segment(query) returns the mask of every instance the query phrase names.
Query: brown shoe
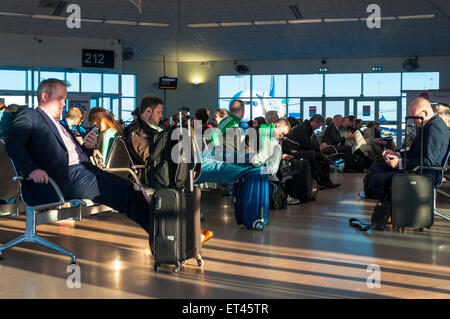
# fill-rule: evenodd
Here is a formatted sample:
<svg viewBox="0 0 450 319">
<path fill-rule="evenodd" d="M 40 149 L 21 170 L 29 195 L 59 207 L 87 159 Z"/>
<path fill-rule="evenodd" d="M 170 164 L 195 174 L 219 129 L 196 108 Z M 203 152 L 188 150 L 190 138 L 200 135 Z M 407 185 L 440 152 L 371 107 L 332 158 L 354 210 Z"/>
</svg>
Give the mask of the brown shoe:
<svg viewBox="0 0 450 319">
<path fill-rule="evenodd" d="M 202 244 L 209 240 L 209 239 L 213 237 L 213 232 L 210 230 L 201 230 L 201 240 Z"/>
</svg>

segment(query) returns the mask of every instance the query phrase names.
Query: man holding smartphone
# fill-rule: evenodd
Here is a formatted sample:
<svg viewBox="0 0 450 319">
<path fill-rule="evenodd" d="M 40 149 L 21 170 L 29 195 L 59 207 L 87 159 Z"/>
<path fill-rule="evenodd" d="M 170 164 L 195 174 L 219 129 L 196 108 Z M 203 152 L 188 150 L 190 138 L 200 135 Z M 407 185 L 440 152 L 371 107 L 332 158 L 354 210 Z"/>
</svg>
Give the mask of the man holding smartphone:
<svg viewBox="0 0 450 319">
<path fill-rule="evenodd" d="M 445 123 L 433 110 L 428 100 L 422 98 L 418 98 L 411 103 L 409 107 L 409 115 L 423 117 L 423 126 L 421 121 L 415 120 L 416 123 L 423 132 L 423 166 L 442 166 L 442 162 L 445 158 L 449 142 L 449 131 Z M 377 163 L 373 164 L 369 172 L 369 186 L 377 198 L 383 198 L 386 193 L 389 189 L 394 175 L 400 173 L 403 169 L 410 170 L 420 165 L 421 159 L 421 138 L 415 138 L 406 154 L 407 160 L 405 164 L 402 158 L 402 154 L 389 149 L 385 150 L 382 154 L 386 162 Z M 430 175 L 436 182 L 437 172 L 428 170 L 424 170 L 424 174 Z M 421 136 L 421 131 L 416 136 Z"/>
<path fill-rule="evenodd" d="M 145 195 L 136 185 L 115 175 L 103 171 L 90 163 L 88 159 L 91 155 L 97 142 L 97 133 L 94 129 L 84 137 L 82 146 L 76 141 L 70 130 L 59 123 L 67 96 L 67 83 L 56 79 L 48 79 L 40 83 L 37 92 L 39 105 L 37 109 L 24 108 L 18 111 L 13 121 L 10 132 L 6 142 L 6 148 L 16 167 L 22 176 L 28 180 L 23 183 L 24 196 L 30 205 L 37 205 L 54 201 L 54 192 L 48 184 L 49 177 L 55 180 L 66 200 L 75 199 L 90 199 L 97 203 L 106 205 L 120 212 L 126 213 L 128 217 L 138 223 L 149 233 L 153 227 L 152 222 L 154 218 L 149 218 L 150 207 Z"/>
</svg>

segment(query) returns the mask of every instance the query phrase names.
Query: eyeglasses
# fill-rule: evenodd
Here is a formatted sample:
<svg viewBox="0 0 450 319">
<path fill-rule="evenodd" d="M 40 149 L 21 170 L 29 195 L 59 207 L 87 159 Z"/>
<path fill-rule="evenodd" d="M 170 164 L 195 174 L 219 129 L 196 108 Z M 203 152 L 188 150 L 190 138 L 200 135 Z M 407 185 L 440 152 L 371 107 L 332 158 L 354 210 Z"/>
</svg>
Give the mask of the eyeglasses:
<svg viewBox="0 0 450 319">
<path fill-rule="evenodd" d="M 420 114 L 421 114 L 426 111 L 423 111 L 425 110 L 422 111 L 419 113 L 413 116 L 417 116 L 416 117 L 420 116 Z"/>
</svg>

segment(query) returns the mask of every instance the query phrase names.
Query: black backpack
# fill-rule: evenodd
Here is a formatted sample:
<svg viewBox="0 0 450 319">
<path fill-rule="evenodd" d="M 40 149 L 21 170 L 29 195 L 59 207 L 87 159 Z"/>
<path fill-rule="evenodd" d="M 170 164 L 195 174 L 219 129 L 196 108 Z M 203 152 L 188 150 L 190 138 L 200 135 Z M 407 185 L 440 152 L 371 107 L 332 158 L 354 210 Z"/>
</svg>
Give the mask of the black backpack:
<svg viewBox="0 0 450 319">
<path fill-rule="evenodd" d="M 366 167 L 366 162 L 364 157 L 364 153 L 360 150 L 358 149 L 352 154 L 350 167 L 354 170 L 362 173 Z"/>
<path fill-rule="evenodd" d="M 194 150 L 199 150 L 199 147 L 194 147 L 195 143 L 195 139 L 191 137 L 190 146 L 190 154 L 183 150 L 181 140 L 172 140 L 172 135 L 176 133 L 177 127 L 173 127 L 157 133 L 151 146 L 152 151 L 145 164 L 145 184 L 156 190 L 166 188 L 184 189 L 188 187 L 190 170 L 194 169 Z M 178 164 L 172 158 L 172 153 L 177 154 L 178 158 Z M 197 173 L 200 165 L 195 166 Z M 190 155 L 189 162 L 186 155 Z M 184 157 L 185 160 L 179 160 Z M 200 176 L 198 175 L 194 181 Z"/>
<path fill-rule="evenodd" d="M 270 199 L 269 197 L 270 208 L 278 210 L 283 209 L 287 207 L 287 200 L 288 196 L 286 192 L 284 190 L 281 182 L 277 182 L 271 181 L 269 183 L 269 189 Z"/>
</svg>

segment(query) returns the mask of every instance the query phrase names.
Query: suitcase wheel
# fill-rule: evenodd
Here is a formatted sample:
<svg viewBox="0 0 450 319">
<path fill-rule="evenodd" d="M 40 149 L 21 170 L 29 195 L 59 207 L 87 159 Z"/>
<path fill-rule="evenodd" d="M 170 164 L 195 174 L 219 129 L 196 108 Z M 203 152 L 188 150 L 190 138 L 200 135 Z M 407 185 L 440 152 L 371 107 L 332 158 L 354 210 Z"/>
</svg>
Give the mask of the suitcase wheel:
<svg viewBox="0 0 450 319">
<path fill-rule="evenodd" d="M 195 259 L 197 259 L 198 267 L 203 268 L 204 264 L 204 262 L 200 255 Z"/>
<path fill-rule="evenodd" d="M 154 271 L 157 272 L 159 269 L 160 265 L 155 263 L 154 267 Z"/>
<path fill-rule="evenodd" d="M 264 229 L 264 224 L 261 222 L 257 222 L 255 226 L 256 230 L 260 231 Z"/>
<path fill-rule="evenodd" d="M 173 270 L 174 273 L 178 273 L 180 271 L 181 267 L 181 266 L 180 262 L 177 262 L 176 266 Z"/>
</svg>

